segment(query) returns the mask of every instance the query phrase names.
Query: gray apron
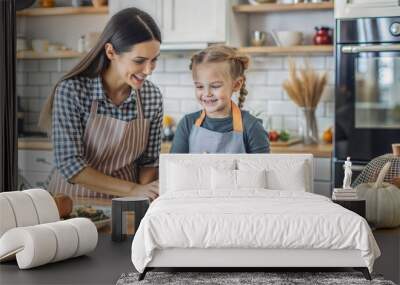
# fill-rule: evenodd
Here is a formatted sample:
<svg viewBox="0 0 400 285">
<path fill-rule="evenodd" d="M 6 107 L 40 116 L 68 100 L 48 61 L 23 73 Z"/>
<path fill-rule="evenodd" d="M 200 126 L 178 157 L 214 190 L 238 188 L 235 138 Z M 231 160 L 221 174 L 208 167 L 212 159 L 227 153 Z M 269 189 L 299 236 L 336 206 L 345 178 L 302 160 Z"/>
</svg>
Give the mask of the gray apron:
<svg viewBox="0 0 400 285">
<path fill-rule="evenodd" d="M 200 116 L 196 121 L 194 126 L 192 127 L 189 138 L 189 153 L 246 153 L 243 137 L 243 126 L 241 112 L 237 105 L 232 100 L 233 131 L 223 133 L 209 130 L 201 127 L 206 115 L 204 109 Z"/>
</svg>

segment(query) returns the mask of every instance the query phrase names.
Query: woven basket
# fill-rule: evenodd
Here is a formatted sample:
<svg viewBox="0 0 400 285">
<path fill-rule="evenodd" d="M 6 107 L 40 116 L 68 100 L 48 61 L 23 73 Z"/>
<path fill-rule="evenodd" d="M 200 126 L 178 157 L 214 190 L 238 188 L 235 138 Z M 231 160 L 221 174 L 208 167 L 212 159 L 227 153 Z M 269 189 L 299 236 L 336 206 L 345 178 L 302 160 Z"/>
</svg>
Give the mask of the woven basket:
<svg viewBox="0 0 400 285">
<path fill-rule="evenodd" d="M 392 154 L 387 154 L 375 158 L 368 163 L 361 173 L 355 180 L 352 185 L 352 187 L 356 187 L 358 185 L 362 183 L 367 183 L 376 182 L 377 178 L 380 171 L 386 163 L 386 162 L 390 161 L 392 163 L 390 168 L 387 174 L 384 179 L 384 181 L 395 185 L 400 188 L 400 157 Z"/>
</svg>

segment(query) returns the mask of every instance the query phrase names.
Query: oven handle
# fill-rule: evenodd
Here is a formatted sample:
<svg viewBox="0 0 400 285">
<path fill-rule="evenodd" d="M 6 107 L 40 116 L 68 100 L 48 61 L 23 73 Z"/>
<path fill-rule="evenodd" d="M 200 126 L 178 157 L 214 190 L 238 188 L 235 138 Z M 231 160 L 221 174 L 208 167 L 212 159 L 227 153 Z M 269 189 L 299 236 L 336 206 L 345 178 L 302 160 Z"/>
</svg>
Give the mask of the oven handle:
<svg viewBox="0 0 400 285">
<path fill-rule="evenodd" d="M 373 52 L 392 51 L 400 51 L 400 44 L 393 44 L 389 45 L 376 45 L 360 46 L 354 45 L 346 46 L 342 47 L 342 52 L 345 53 L 350 53 L 369 52 Z"/>
</svg>

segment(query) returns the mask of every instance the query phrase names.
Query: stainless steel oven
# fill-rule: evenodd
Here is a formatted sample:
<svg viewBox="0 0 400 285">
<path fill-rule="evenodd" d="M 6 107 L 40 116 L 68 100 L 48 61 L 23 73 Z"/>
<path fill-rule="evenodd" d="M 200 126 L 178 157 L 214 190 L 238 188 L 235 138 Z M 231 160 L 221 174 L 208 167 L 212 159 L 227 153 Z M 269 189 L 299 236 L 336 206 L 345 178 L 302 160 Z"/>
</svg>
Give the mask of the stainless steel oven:
<svg viewBox="0 0 400 285">
<path fill-rule="evenodd" d="M 336 58 L 335 115 L 334 166 L 335 187 L 341 187 L 343 176 L 342 165 L 348 155 L 352 158 L 355 174 L 359 173 L 366 164 L 373 158 L 391 151 L 391 143 L 400 142 L 400 17 L 380 17 L 376 18 L 342 19 L 336 21 L 336 48 L 335 52 Z"/>
</svg>

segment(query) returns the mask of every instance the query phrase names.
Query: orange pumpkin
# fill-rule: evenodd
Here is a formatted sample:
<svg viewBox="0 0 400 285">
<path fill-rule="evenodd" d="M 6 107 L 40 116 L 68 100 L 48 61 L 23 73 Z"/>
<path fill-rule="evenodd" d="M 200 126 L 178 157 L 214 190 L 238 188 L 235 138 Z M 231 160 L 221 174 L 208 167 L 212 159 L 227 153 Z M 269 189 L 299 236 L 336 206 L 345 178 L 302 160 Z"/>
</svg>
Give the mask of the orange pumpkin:
<svg viewBox="0 0 400 285">
<path fill-rule="evenodd" d="M 322 138 L 325 143 L 332 143 L 333 138 L 333 134 L 331 126 L 330 128 L 326 129 L 323 133 L 323 134 Z"/>
</svg>

